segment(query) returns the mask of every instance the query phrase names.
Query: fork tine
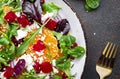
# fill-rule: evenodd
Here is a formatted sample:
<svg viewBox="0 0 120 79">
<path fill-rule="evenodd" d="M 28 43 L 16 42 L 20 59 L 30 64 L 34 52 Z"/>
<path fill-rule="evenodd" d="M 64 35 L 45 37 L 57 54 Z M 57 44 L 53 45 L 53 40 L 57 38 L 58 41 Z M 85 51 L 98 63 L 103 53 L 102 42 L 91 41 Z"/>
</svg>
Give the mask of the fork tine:
<svg viewBox="0 0 120 79">
<path fill-rule="evenodd" d="M 113 53 L 116 46 L 114 43 L 112 50 L 111 48 L 111 51 L 109 55 L 109 58 L 113 58 L 112 57 L 114 53 Z"/>
<path fill-rule="evenodd" d="M 116 45 L 112 43 L 108 42 L 103 51 L 102 54 L 97 63 L 98 64 L 105 67 L 111 67 L 109 68 L 114 67 L 112 65 L 114 61 L 114 59 L 116 55 L 118 47 L 116 47 Z"/>
<path fill-rule="evenodd" d="M 111 42 L 108 42 L 104 49 L 102 54 L 105 55 L 105 54 L 110 43 Z"/>
<path fill-rule="evenodd" d="M 114 53 L 115 47 L 116 45 L 112 43 L 110 43 L 109 50 L 108 48 L 107 55 L 105 61 L 105 67 L 113 68 L 112 67 L 114 66 L 112 65 L 114 61 L 112 58 L 112 57 Z"/>
<path fill-rule="evenodd" d="M 118 50 L 118 46 L 114 45 L 116 46 L 114 47 L 112 55 L 109 62 L 109 67 L 112 68 L 113 68 L 115 58 Z"/>
<path fill-rule="evenodd" d="M 110 44 L 110 42 L 108 42 L 103 51 L 102 54 L 99 59 L 97 63 L 98 64 L 102 66 L 104 65 L 105 56 Z"/>
<path fill-rule="evenodd" d="M 109 65 L 109 61 L 110 62 L 109 58 L 108 58 L 111 53 L 110 51 L 112 50 L 113 44 L 113 43 L 108 42 L 107 45 L 106 52 L 105 50 L 104 57 L 103 66 L 106 67 L 110 66 Z"/>
<path fill-rule="evenodd" d="M 113 54 L 112 58 L 115 58 L 118 50 L 118 46 L 116 46 L 116 47 Z"/>
<path fill-rule="evenodd" d="M 112 48 L 113 44 L 113 43 L 108 42 L 108 46 L 106 51 L 105 54 L 104 54 L 107 59 L 108 57 L 111 52 L 110 52 Z"/>
<path fill-rule="evenodd" d="M 96 70 L 98 73 L 100 77 L 100 79 L 103 79 L 112 73 L 112 70 L 114 63 L 115 58 L 118 50 L 118 46 L 116 44 L 108 42 L 103 51 L 102 54 L 99 59 L 96 65 Z"/>
</svg>

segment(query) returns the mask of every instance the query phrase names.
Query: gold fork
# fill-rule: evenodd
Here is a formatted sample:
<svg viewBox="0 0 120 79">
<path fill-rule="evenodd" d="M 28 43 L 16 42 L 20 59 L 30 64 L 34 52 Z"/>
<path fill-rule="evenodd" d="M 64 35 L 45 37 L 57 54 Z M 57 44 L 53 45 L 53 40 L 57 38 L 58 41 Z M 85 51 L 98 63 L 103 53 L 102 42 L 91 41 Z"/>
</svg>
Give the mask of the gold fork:
<svg viewBox="0 0 120 79">
<path fill-rule="evenodd" d="M 100 77 L 100 79 L 103 79 L 108 76 L 112 73 L 112 70 L 113 66 L 117 51 L 118 51 L 118 46 L 112 43 L 108 42 L 103 51 L 102 54 L 99 59 L 96 65 L 96 70 Z"/>
</svg>

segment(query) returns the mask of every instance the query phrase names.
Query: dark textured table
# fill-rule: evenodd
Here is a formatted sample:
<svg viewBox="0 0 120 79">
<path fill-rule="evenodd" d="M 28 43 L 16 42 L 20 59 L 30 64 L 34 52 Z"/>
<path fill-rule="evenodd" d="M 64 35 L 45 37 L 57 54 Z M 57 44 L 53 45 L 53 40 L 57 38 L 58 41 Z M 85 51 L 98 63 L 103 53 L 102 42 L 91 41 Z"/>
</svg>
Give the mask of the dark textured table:
<svg viewBox="0 0 120 79">
<path fill-rule="evenodd" d="M 119 44 L 120 44 L 120 0 L 101 0 L 101 3 L 99 8 L 98 9 L 91 12 L 86 12 L 84 7 L 85 1 L 86 0 L 68 0 L 73 7 L 76 11 L 80 17 L 81 21 L 83 25 L 83 29 L 85 33 L 85 37 L 87 42 L 87 56 L 86 63 L 83 75 L 82 74 L 82 79 L 99 79 L 99 77 L 96 72 L 95 66 L 98 59 L 101 54 L 101 52 L 103 49 L 105 45 L 108 41 L 113 42 Z M 112 74 L 108 77 L 105 79 L 120 79 L 120 49 L 117 54 L 117 57 L 114 66 Z"/>
</svg>

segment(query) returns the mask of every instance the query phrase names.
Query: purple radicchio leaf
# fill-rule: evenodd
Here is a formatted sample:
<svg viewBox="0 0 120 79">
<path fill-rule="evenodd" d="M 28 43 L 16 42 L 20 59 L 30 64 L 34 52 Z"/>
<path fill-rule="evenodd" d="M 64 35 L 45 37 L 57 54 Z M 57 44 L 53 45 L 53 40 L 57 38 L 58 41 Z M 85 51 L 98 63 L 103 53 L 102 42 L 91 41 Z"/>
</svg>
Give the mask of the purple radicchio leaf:
<svg viewBox="0 0 120 79">
<path fill-rule="evenodd" d="M 20 74 L 21 74 L 25 67 L 26 62 L 25 61 L 24 59 L 19 59 L 19 61 L 17 63 L 14 68 L 14 73 L 15 71 L 16 76 Z"/>
<path fill-rule="evenodd" d="M 15 46 L 17 46 L 23 42 L 23 38 L 18 40 L 17 40 L 15 36 L 13 36 L 12 39 L 11 39 Z"/>
<path fill-rule="evenodd" d="M 63 19 L 59 21 L 58 21 L 57 25 L 55 29 L 56 32 L 61 32 L 65 35 L 68 34 L 68 33 L 70 29 L 70 25 L 67 19 Z"/>
<path fill-rule="evenodd" d="M 34 0 L 34 2 L 32 2 L 29 0 L 23 0 L 22 7 L 22 9 L 23 13 L 27 15 L 28 16 L 29 16 L 36 21 L 41 24 L 41 12 L 42 14 L 41 2 L 40 1 L 42 0 Z"/>
</svg>

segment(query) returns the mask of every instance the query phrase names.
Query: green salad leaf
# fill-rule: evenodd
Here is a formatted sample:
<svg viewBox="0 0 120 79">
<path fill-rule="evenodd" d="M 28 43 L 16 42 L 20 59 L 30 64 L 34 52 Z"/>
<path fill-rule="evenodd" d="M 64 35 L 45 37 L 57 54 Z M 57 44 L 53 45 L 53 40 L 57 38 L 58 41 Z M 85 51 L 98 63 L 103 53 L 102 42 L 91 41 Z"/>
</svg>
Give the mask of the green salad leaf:
<svg viewBox="0 0 120 79">
<path fill-rule="evenodd" d="M 71 61 L 68 57 L 68 55 L 73 56 L 71 57 L 77 58 L 82 57 L 85 53 L 85 49 L 84 48 L 80 46 L 75 46 L 77 47 L 72 48 L 73 44 L 76 42 L 76 38 L 74 36 L 70 35 L 61 35 L 61 33 L 58 33 L 53 31 L 53 33 L 57 38 L 59 41 L 59 45 L 62 52 L 64 56 L 56 60 L 56 66 L 58 69 L 63 71 L 68 77 L 68 79 L 72 79 L 73 77 L 70 72 L 71 66 Z"/>
<path fill-rule="evenodd" d="M 82 57 L 85 53 L 85 49 L 83 47 L 79 46 L 78 46 L 74 48 L 72 48 L 72 45 L 76 42 L 76 38 L 74 36 L 70 35 L 63 35 L 62 37 L 61 33 L 53 32 L 53 33 L 57 38 L 59 41 L 59 45 L 62 52 L 65 56 L 69 55 L 75 58 L 77 58 Z"/>
<path fill-rule="evenodd" d="M 62 77 L 57 75 L 53 75 L 53 79 L 62 79 Z"/>
<path fill-rule="evenodd" d="M 72 48 L 72 49 L 68 51 L 68 55 L 69 53 L 72 57 L 77 58 L 82 57 L 85 53 L 85 51 L 83 47 L 79 46 L 78 46 L 74 48 Z"/>
<path fill-rule="evenodd" d="M 20 0 L 0 0 L 0 5 L 5 6 L 9 6 L 13 8 L 13 11 L 18 12 L 22 9 L 21 5 L 20 2 L 21 4 Z"/>
<path fill-rule="evenodd" d="M 2 68 L 2 64 L 6 66 L 8 66 L 7 61 L 3 58 L 0 56 L 0 70 Z"/>
<path fill-rule="evenodd" d="M 7 61 L 8 63 L 9 61 L 14 59 L 15 57 L 15 46 L 11 41 L 10 44 L 5 48 L 0 51 L 0 70 L 2 67 L 1 65 L 4 64 L 5 66 L 9 66 L 8 65 Z"/>
<path fill-rule="evenodd" d="M 54 14 L 53 17 L 57 15 L 58 11 L 62 8 L 61 7 L 57 5 L 52 2 L 50 3 L 46 3 L 42 4 L 42 6 L 45 12 L 46 11 L 50 13 L 52 12 Z"/>
<path fill-rule="evenodd" d="M 22 73 L 23 79 L 45 79 L 46 75 L 42 76 L 38 76 L 38 75 L 34 69 L 31 69 L 30 72 L 24 72 Z"/>
<path fill-rule="evenodd" d="M 71 48 L 71 47 L 75 42 L 76 41 L 75 37 L 74 37 L 70 35 L 63 35 L 60 39 L 59 41 L 60 47 L 61 48 L 63 49 L 67 47 L 67 48 Z"/>
<path fill-rule="evenodd" d="M 2 64 L 6 65 L 5 66 L 9 65 L 7 64 L 11 59 L 12 61 L 15 57 L 15 46 L 13 42 L 11 40 L 12 36 L 16 36 L 17 35 L 17 31 L 15 30 L 19 27 L 17 26 L 19 25 L 12 24 L 8 25 L 8 30 L 6 34 L 0 31 L 1 36 L 0 39 L 0 45 L 4 46 L 6 48 L 3 48 L 0 52 L 0 68 L 2 68 L 1 65 Z"/>
<path fill-rule="evenodd" d="M 57 68 L 65 72 L 70 79 L 71 76 L 70 70 L 71 68 L 71 60 L 66 58 L 65 56 L 56 60 L 56 64 Z"/>
<path fill-rule="evenodd" d="M 0 24 L 4 23 L 4 14 L 2 6 L 0 6 Z"/>
<path fill-rule="evenodd" d="M 10 45 L 9 44 L 9 40 L 6 38 L 0 37 L 0 44 L 4 46 Z"/>
<path fill-rule="evenodd" d="M 17 56 L 19 56 L 23 54 L 24 54 L 24 52 L 28 49 L 29 45 L 33 40 L 35 37 L 39 32 L 42 27 L 40 28 L 35 32 L 32 34 L 31 35 L 29 38 L 25 39 L 25 40 L 16 50 Z"/>
<path fill-rule="evenodd" d="M 91 11 L 99 7 L 100 3 L 100 0 L 86 0 L 86 2 L 85 7 L 87 11 Z"/>
<path fill-rule="evenodd" d="M 19 25 L 15 23 L 11 23 L 13 24 L 9 24 L 8 27 L 7 35 L 10 40 L 12 36 L 17 36 L 18 34 L 17 35 L 17 30 L 19 27 Z"/>
</svg>

